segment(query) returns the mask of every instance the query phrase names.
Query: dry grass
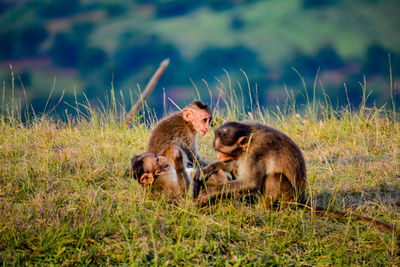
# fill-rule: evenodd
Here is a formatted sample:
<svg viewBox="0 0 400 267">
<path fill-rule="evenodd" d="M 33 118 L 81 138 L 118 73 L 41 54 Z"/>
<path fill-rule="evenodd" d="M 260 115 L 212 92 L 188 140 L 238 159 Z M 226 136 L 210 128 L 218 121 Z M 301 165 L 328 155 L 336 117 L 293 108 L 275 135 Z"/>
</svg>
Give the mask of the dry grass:
<svg viewBox="0 0 400 267">
<path fill-rule="evenodd" d="M 63 122 L 45 116 L 34 118 L 26 125 L 9 116 L 3 116 L 0 122 L 0 260 L 3 265 L 45 265 L 49 264 L 72 265 L 104 264 L 157 265 L 241 265 L 245 264 L 306 265 L 400 265 L 399 248 L 393 235 L 371 226 L 348 220 L 315 217 L 300 210 L 285 210 L 275 211 L 259 209 L 257 205 L 238 204 L 230 199 L 202 209 L 188 200 L 178 204 L 151 197 L 134 181 L 123 176 L 130 158 L 135 154 L 144 152 L 151 125 L 138 122 L 131 129 L 120 123 L 113 111 L 106 113 L 91 112 L 89 118 L 80 117 Z M 279 129 L 294 139 L 304 152 L 308 170 L 308 195 L 319 204 L 370 216 L 400 226 L 400 125 L 382 109 L 363 109 L 356 113 L 346 109 L 335 111 L 325 106 L 315 105 L 320 109 L 300 114 L 288 109 L 285 113 L 272 113 L 256 108 L 250 115 L 230 105 L 230 109 L 217 108 L 217 118 L 224 119 L 248 118 L 260 121 Z M 200 139 L 200 152 L 209 162 L 216 158 L 211 146 L 213 135 L 212 131 Z"/>
</svg>

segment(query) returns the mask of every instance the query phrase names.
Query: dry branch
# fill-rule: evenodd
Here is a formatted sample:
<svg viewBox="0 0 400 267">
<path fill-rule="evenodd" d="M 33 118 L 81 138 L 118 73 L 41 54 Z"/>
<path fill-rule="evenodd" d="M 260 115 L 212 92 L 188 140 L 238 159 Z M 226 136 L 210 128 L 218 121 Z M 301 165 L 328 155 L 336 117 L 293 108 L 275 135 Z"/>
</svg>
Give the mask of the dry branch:
<svg viewBox="0 0 400 267">
<path fill-rule="evenodd" d="M 144 91 L 140 98 L 135 104 L 129 112 L 126 117 L 125 121 L 128 126 L 131 124 L 134 117 L 138 112 L 142 106 L 143 102 L 146 101 L 149 96 L 152 92 L 158 82 L 158 81 L 168 66 L 170 61 L 169 59 L 164 59 L 161 63 L 159 67 L 156 72 L 155 72 L 146 86 Z"/>
</svg>

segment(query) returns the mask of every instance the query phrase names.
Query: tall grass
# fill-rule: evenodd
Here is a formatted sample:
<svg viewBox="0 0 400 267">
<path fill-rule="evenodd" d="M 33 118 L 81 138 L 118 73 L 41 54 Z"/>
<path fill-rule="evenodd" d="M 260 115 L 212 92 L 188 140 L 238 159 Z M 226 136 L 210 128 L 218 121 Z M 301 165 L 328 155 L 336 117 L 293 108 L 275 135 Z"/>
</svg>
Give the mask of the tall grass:
<svg viewBox="0 0 400 267">
<path fill-rule="evenodd" d="M 124 264 L 136 266 L 147 265 L 269 265 L 399 265 L 399 249 L 394 236 L 369 225 L 361 224 L 348 219 L 343 220 L 315 217 L 300 210 L 264 210 L 255 205 L 241 204 L 230 199 L 202 208 L 186 199 L 177 204 L 151 196 L 133 180 L 123 176 L 132 155 L 144 152 L 151 127 L 156 121 L 150 110 L 144 110 L 131 129 L 121 122 L 125 113 L 112 88 L 109 99 L 98 110 L 88 103 L 72 103 L 78 111 L 76 117 L 68 116 L 64 122 L 46 115 L 32 117 L 28 122 L 22 122 L 17 103 L 8 106 L 3 97 L 0 130 L 0 260 L 3 265 L 73 265 Z M 251 110 L 244 110 L 244 102 L 258 103 L 255 94 L 245 100 L 247 92 L 255 92 L 249 82 L 243 91 L 241 84 L 221 83 L 216 96 L 211 97 L 218 126 L 223 120 L 251 119 L 263 122 L 288 134 L 302 149 L 306 158 L 308 178 L 307 195 L 320 205 L 367 215 L 399 226 L 400 210 L 400 125 L 389 109 L 366 106 L 364 100 L 356 112 L 349 106 L 335 111 L 326 96 L 321 102 L 312 97 L 302 113 L 293 101 L 286 107 L 270 111 L 257 105 Z M 210 162 L 217 158 L 211 146 L 213 135 L 211 131 L 199 140 L 200 152 Z"/>
</svg>

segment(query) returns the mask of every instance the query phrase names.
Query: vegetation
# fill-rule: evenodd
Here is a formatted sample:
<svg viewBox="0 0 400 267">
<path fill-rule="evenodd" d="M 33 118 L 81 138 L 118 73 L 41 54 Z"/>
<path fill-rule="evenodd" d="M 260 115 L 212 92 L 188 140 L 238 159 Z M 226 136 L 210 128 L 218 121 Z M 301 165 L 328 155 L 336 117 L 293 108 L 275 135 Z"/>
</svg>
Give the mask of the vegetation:
<svg viewBox="0 0 400 267">
<path fill-rule="evenodd" d="M 63 121 L 47 115 L 28 117 L 26 123 L 22 122 L 21 107 L 3 97 L 0 129 L 0 265 L 107 265 L 111 264 L 148 265 L 242 265 L 246 264 L 303 265 L 399 265 L 399 247 L 394 236 L 367 224 L 311 215 L 301 210 L 262 210 L 256 205 L 229 199 L 201 208 L 189 199 L 174 203 L 150 195 L 133 180 L 124 176 L 130 157 L 145 151 L 149 131 L 157 119 L 149 108 L 143 110 L 131 129 L 121 122 L 125 114 L 116 100 L 112 89 L 109 99 L 100 111 L 85 103 L 74 103 L 78 116 L 67 115 Z M 400 208 L 400 125 L 393 108 L 366 108 L 367 89 L 363 86 L 364 98 L 357 110 L 350 105 L 336 111 L 327 98 L 320 100 L 305 89 L 306 105 L 303 113 L 297 111 L 298 106 L 289 93 L 288 105 L 273 110 L 266 110 L 257 105 L 257 99 L 250 93 L 247 99 L 254 107 L 249 113 L 242 103 L 242 97 L 234 93 L 231 84 L 221 84 L 220 102 L 212 102 L 217 125 L 223 120 L 252 119 L 268 124 L 288 134 L 303 150 L 307 162 L 308 178 L 307 195 L 320 205 L 381 219 L 399 226 Z M 217 157 L 211 146 L 213 135 L 211 131 L 199 140 L 200 153 L 211 162 Z"/>
<path fill-rule="evenodd" d="M 12 63 L 16 77 L 20 76 L 26 91 L 26 98 L 34 107 L 36 111 L 43 111 L 44 105 L 41 100 L 51 88 L 53 77 L 57 77 L 54 94 L 58 98 L 64 90 L 64 98 L 74 100 L 74 91 L 83 91 L 92 104 L 104 98 L 111 82 L 126 95 L 140 83 L 146 82 L 154 70 L 163 59 L 171 58 L 171 67 L 160 82 L 180 105 L 190 97 L 179 97 L 183 90 L 171 90 L 178 88 L 191 88 L 190 78 L 195 82 L 205 79 L 213 86 L 219 83 L 213 78 L 223 76 L 226 68 L 235 80 L 241 80 L 241 69 L 247 72 L 251 80 L 258 83 L 260 104 L 272 107 L 287 97 L 281 89 L 284 85 L 294 89 L 299 86 L 298 76 L 292 67 L 298 70 L 306 80 L 313 80 L 318 71 L 327 93 L 340 108 L 348 103 L 342 89 L 345 82 L 350 103 L 359 103 L 359 83 L 365 73 L 375 93 L 368 100 L 381 106 L 389 100 L 386 87 L 389 73 L 388 55 L 390 53 L 394 80 L 398 80 L 400 73 L 400 49 L 398 45 L 400 37 L 399 5 L 397 0 L 356 0 L 352 1 L 332 0 L 318 1 L 312 0 L 270 1 L 244 0 L 209 0 L 205 1 L 159 0 L 155 1 L 141 0 L 94 1 L 88 0 L 43 0 L 25 1 L 17 0 L 0 3 L 0 81 L 7 81 Z M 154 93 L 153 107 L 162 97 L 162 90 Z M 62 101 L 56 111 L 63 114 L 66 108 L 72 112 Z M 23 86 L 18 83 L 16 89 L 22 97 Z M 298 103 L 305 99 L 300 95 L 295 97 Z M 155 107 L 159 117 L 163 109 Z M 206 93 L 207 89 L 199 86 L 200 91 Z M 399 101 L 398 89 L 395 97 Z M 83 96 L 79 101 L 86 101 Z"/>
</svg>

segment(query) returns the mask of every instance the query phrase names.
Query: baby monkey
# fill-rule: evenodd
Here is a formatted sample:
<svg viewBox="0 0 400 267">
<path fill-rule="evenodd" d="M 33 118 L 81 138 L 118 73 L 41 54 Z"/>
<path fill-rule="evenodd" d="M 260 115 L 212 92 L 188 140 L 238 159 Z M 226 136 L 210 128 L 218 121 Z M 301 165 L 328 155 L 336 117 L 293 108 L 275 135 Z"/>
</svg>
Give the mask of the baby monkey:
<svg viewBox="0 0 400 267">
<path fill-rule="evenodd" d="M 167 163 L 168 159 L 161 155 L 152 152 L 148 152 L 135 156 L 131 160 L 131 173 L 136 180 L 143 186 L 151 186 L 151 191 L 160 192 L 170 198 L 174 199 L 182 196 L 189 191 L 191 184 L 191 179 L 189 174 L 185 168 L 185 161 L 182 150 L 178 147 L 174 145 L 168 153 L 172 157 L 171 160 L 174 166 Z"/>
<path fill-rule="evenodd" d="M 133 177 L 138 180 L 139 184 L 145 187 L 151 186 L 151 192 L 158 192 L 170 199 L 178 199 L 184 197 L 186 193 L 191 197 L 196 197 L 201 186 L 200 182 L 192 182 L 190 169 L 185 168 L 186 162 L 183 151 L 179 147 L 175 146 L 167 153 L 173 157 L 169 160 L 173 162 L 173 165 L 168 164 L 168 158 L 153 152 L 148 152 L 135 156 L 131 160 L 131 167 L 130 172 Z M 218 172 L 210 176 L 210 181 L 207 185 L 212 185 L 216 180 L 219 184 L 226 180 L 226 177 L 224 173 Z"/>
</svg>

